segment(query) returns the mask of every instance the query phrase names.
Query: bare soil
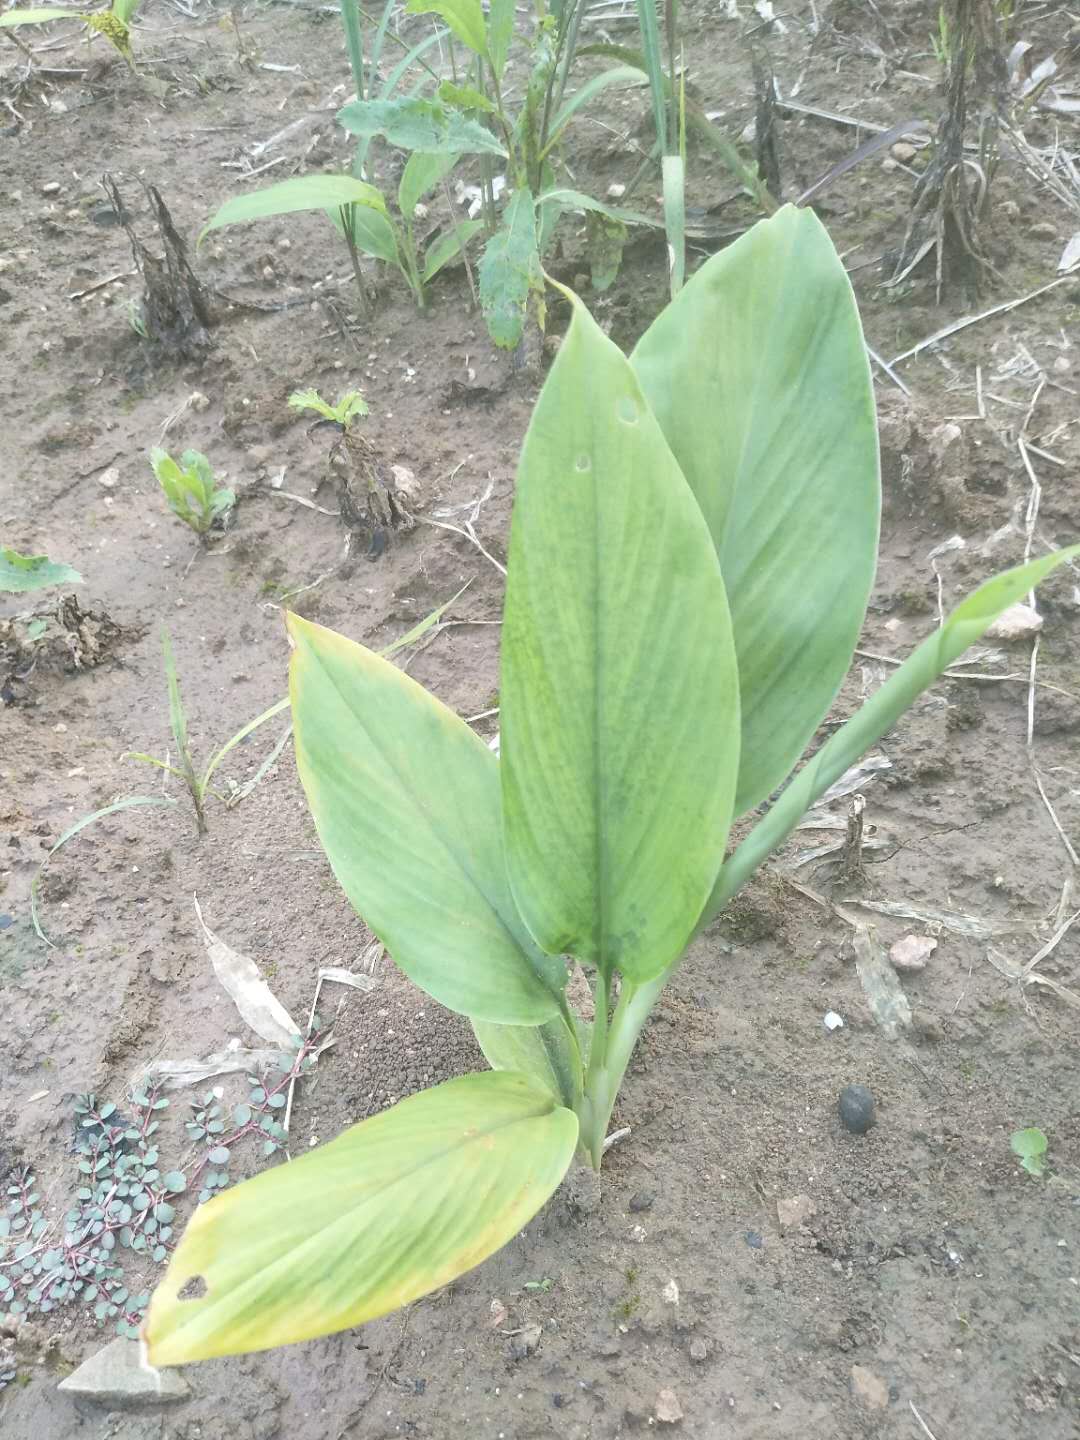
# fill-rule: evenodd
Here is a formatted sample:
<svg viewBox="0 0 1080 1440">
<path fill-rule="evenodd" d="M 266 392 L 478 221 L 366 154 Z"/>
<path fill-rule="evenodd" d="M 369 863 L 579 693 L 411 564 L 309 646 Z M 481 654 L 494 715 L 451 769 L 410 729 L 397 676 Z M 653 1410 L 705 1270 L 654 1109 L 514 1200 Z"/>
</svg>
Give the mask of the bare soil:
<svg viewBox="0 0 1080 1440">
<path fill-rule="evenodd" d="M 32 1164 L 54 1218 L 72 1203 L 72 1096 L 89 1090 L 121 1102 L 150 1060 L 208 1054 L 246 1031 L 209 970 L 194 913 L 261 966 L 290 1012 L 306 1018 L 320 965 L 360 966 L 370 943 L 319 852 L 288 749 L 242 804 L 209 800 L 209 836 L 198 840 L 187 805 L 122 810 L 95 823 L 52 857 L 39 891 L 45 945 L 31 927 L 30 884 L 51 845 L 78 819 L 126 794 L 162 795 L 161 774 L 123 756 L 170 746 L 158 631 L 171 631 L 195 750 L 204 757 L 285 692 L 284 604 L 374 646 L 386 645 L 469 582 L 442 628 L 404 656 L 411 673 L 467 718 L 495 708 L 502 575 L 467 538 L 425 522 L 468 518 L 491 557 L 503 560 L 517 450 L 540 378 L 491 348 L 460 271 L 448 272 L 420 317 L 394 277 L 370 271 L 375 313 L 360 314 L 344 254 L 322 219 L 302 216 L 210 236 L 195 263 L 213 303 L 212 345 L 201 361 L 152 359 L 127 319 L 132 256 L 97 183 L 103 171 L 122 173 L 139 216 L 139 176 L 159 189 L 189 241 L 223 198 L 253 185 L 347 162 L 346 137 L 332 126 L 349 77 L 337 18 L 312 5 L 181 6 L 148 0 L 135 45 L 160 94 L 117 62 L 81 76 L 30 78 L 14 46 L 3 50 L 0 173 L 1 530 L 6 544 L 68 560 L 87 577 L 77 599 L 93 618 L 78 643 L 53 642 L 29 674 L 6 649 L 0 717 L 0 1006 L 0 1179 Z M 111 1337 L 75 1306 L 27 1323 L 11 1341 L 18 1378 L 0 1394 L 0 1434 L 13 1440 L 329 1440 L 467 1436 L 609 1440 L 658 1428 L 732 1440 L 932 1436 L 939 1440 L 1080 1436 L 1080 1116 L 1075 1009 L 1054 989 L 1011 983 L 992 962 L 1025 964 L 1077 907 L 1076 867 L 1037 789 L 1033 763 L 1064 834 L 1080 847 L 1080 572 L 1074 566 L 1045 584 L 1034 689 L 1030 640 L 935 686 L 876 748 L 892 765 L 866 784 L 867 879 L 841 883 L 828 863 L 764 873 L 695 947 L 646 1028 L 614 1119 L 631 1132 L 607 1157 L 601 1209 L 583 1216 L 559 1196 L 512 1245 L 447 1291 L 358 1331 L 290 1350 L 190 1368 L 191 1400 L 166 1412 L 111 1413 L 58 1396 L 55 1381 Z M 879 573 L 856 663 L 825 729 L 847 716 L 963 591 L 1024 555 L 1080 537 L 1080 277 L 984 320 L 896 367 L 911 398 L 878 369 L 886 514 Z M 689 0 L 682 15 L 690 83 L 712 116 L 737 136 L 755 113 L 746 31 L 755 27 L 786 99 L 885 126 L 917 116 L 928 134 L 940 109 L 940 70 L 929 45 L 937 4 L 788 4 L 777 27 Z M 954 293 L 935 305 L 932 257 L 898 288 L 885 288 L 926 147 L 901 165 L 885 149 L 828 186 L 817 205 L 853 272 L 870 345 L 887 361 L 956 319 L 1046 285 L 1079 218 L 1009 157 L 996 180 L 987 246 L 1001 279 L 976 303 Z M 291 1133 L 297 1153 L 413 1090 L 483 1064 L 469 1031 L 381 960 L 376 990 L 325 993 L 338 1041 L 298 1090 Z M 337 507 L 324 437 L 285 407 L 292 389 L 316 385 L 326 396 L 359 384 L 372 409 L 364 430 L 383 463 L 409 466 L 422 486 L 421 523 L 370 561 L 332 513 Z M 888 944 L 911 932 L 939 940 L 925 972 L 903 978 L 915 1015 L 910 1037 L 890 1043 L 872 1021 L 853 962 L 850 925 L 812 895 L 845 902 Z M 204 550 L 165 508 L 145 456 L 165 431 L 168 448 L 204 450 L 241 496 L 234 525 Z M 578 127 L 569 157 L 580 189 L 627 180 L 650 136 L 642 98 L 622 95 Z M 869 133 L 818 115 L 777 112 L 783 194 L 795 198 Z M 621 345 L 632 343 L 664 300 L 663 248 L 647 237 L 595 311 Z M 745 227 L 754 213 L 715 158 L 690 149 L 691 201 L 718 230 Z M 1010 1154 L 1010 1132 L 1035 1124 L 1049 1135 L 1050 1176 L 1033 1181 Z M 850 1082 L 873 1089 L 879 1122 L 861 1137 L 839 1125 L 836 1096 Z M 281 732 L 277 720 L 240 745 L 218 773 L 238 785 L 253 776 Z M 1063 37 L 1060 6 L 1019 5 L 1018 33 L 1043 54 Z M 861 909 L 859 899 L 977 917 L 995 936 Z M 1080 924 L 1034 972 L 1080 991 Z M 1077 124 L 1035 112 L 1024 123 L 1032 145 L 1077 147 Z M 84 69 L 86 51 L 74 41 L 37 56 L 55 69 Z M 164 1135 L 182 1163 L 187 1094 L 177 1094 Z M 253 162 L 247 151 L 305 114 L 311 121 Z M 557 265 L 573 280 L 583 251 L 571 223 Z M 803 1195 L 802 1220 L 783 1227 L 776 1205 Z M 628 43 L 632 24 L 590 25 Z M 802 831 L 782 861 L 823 839 Z M 239 169 L 283 157 L 254 182 Z M 226 1100 L 242 1100 L 242 1079 L 224 1079 Z M 1017 436 L 1039 449 L 1027 472 Z M 132 1292 L 155 1279 L 133 1267 Z"/>
</svg>

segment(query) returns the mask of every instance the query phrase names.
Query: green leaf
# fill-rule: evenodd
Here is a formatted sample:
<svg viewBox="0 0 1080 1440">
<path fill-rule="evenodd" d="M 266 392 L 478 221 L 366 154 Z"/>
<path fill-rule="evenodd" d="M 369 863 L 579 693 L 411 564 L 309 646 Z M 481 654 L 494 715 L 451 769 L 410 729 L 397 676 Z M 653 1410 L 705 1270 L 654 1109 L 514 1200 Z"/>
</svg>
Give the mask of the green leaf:
<svg viewBox="0 0 1080 1440">
<path fill-rule="evenodd" d="M 626 207 L 612 206 L 598 200 L 586 193 L 566 188 L 560 187 L 545 190 L 537 199 L 537 204 L 557 203 L 564 210 L 581 210 L 587 213 L 594 212 L 630 224 L 634 224 L 660 229 L 660 222 L 643 213 Z"/>
<path fill-rule="evenodd" d="M 436 100 L 411 97 L 391 100 L 355 101 L 343 107 L 337 117 L 345 129 L 361 137 L 382 136 L 392 145 L 411 151 L 430 153 L 489 154 L 505 155 L 505 151 L 490 130 L 480 123 L 463 115 L 457 110 Z"/>
<path fill-rule="evenodd" d="M 514 908 L 507 881 L 502 847 L 497 760 L 485 744 L 453 713 L 396 667 L 346 638 L 292 615 L 288 622 L 294 645 L 289 676 L 298 768 L 325 852 L 346 894 L 407 976 L 448 1008 L 483 1019 L 515 1024 L 538 1024 L 558 1013 L 566 973 L 562 962 L 539 952 Z"/>
<path fill-rule="evenodd" d="M 487 57 L 487 44 L 486 29 L 480 0 L 407 0 L 406 13 L 415 14 L 437 13 L 446 23 L 453 34 L 478 55 Z"/>
<path fill-rule="evenodd" d="M 438 99 L 462 111 L 476 110 L 490 114 L 496 113 L 496 107 L 483 93 L 469 86 L 460 86 L 444 80 L 437 89 Z"/>
<path fill-rule="evenodd" d="M 1045 1173 L 1045 1156 L 1048 1146 L 1048 1141 L 1044 1132 L 1038 1126 L 1023 1130 L 1014 1132 L 1010 1138 L 1011 1149 L 1020 1159 L 1021 1166 L 1030 1174 L 1037 1178 Z"/>
<path fill-rule="evenodd" d="M 0 15 L 0 27 L 11 27 L 23 25 L 44 23 L 57 19 L 70 18 L 85 21 L 87 12 L 61 8 L 44 7 L 10 10 Z"/>
<path fill-rule="evenodd" d="M 521 1075 L 488 1072 L 456 1079 L 412 1097 L 350 1129 L 335 1140 L 219 1195 L 196 1212 L 151 1303 L 145 1329 L 153 1366 L 170 1365 L 295 1342 L 365 1323 L 411 1302 L 463 1274 L 512 1239 L 552 1194 L 572 1160 L 578 1133 L 577 1117 Z M 179 1299 L 181 1289 L 196 1276 L 202 1278 L 206 1292 L 196 1299 Z"/>
<path fill-rule="evenodd" d="M 505 211 L 502 225 L 486 245 L 478 267 L 479 295 L 489 333 L 496 344 L 504 348 L 514 348 L 522 337 L 529 293 L 540 286 L 540 263 L 537 242 L 536 218 L 532 193 L 524 187 L 515 191 Z"/>
<path fill-rule="evenodd" d="M 875 566 L 880 495 L 872 386 L 856 306 L 846 274 L 827 234 L 812 212 L 788 206 L 707 262 L 648 330 L 630 357 L 646 395 L 705 516 L 715 541 L 730 602 L 739 662 L 742 715 L 742 745 L 736 815 L 753 808 L 783 781 L 828 709 L 850 664 L 866 607 Z"/>
<path fill-rule="evenodd" d="M 753 873 L 783 841 L 813 803 L 893 725 L 942 672 L 979 638 L 1002 612 L 1021 599 L 1061 563 L 1080 556 L 1080 545 L 1074 545 L 993 577 L 963 601 L 864 704 L 849 721 L 831 736 L 791 781 L 775 803 L 726 861 L 696 930 L 702 931 Z"/>
<path fill-rule="evenodd" d="M 487 30 L 487 54 L 497 80 L 501 80 L 505 67 L 511 41 L 513 37 L 515 14 L 515 0 L 490 0 Z"/>
<path fill-rule="evenodd" d="M 622 221 L 594 211 L 588 211 L 586 219 L 587 252 L 589 260 L 592 285 L 598 291 L 604 291 L 612 285 L 617 277 L 628 234 L 627 227 Z"/>
<path fill-rule="evenodd" d="M 583 1076 L 581 1046 L 563 1016 L 539 1026 L 512 1026 L 472 1020 L 472 1027 L 485 1057 L 494 1070 L 524 1073 L 548 1091 L 554 1099 L 570 1108 L 576 1108 L 582 1097 Z"/>
<path fill-rule="evenodd" d="M 427 249 L 424 256 L 423 283 L 428 284 L 444 266 L 460 254 L 471 238 L 483 229 L 483 220 L 458 221 L 456 227 L 445 231 Z"/>
<path fill-rule="evenodd" d="M 660 974 L 681 954 L 719 870 L 731 815 L 739 747 L 738 683 L 730 620 L 716 554 L 701 514 L 625 359 L 573 296 L 574 316 L 534 410 L 521 457 L 512 525 L 502 644 L 502 779 L 508 872 L 515 901 L 530 931 L 550 954 L 569 952 L 642 982 Z"/>
<path fill-rule="evenodd" d="M 247 221 L 307 210 L 335 210 L 352 205 L 367 207 L 378 213 L 385 213 L 385 202 L 376 188 L 351 176 L 340 174 L 298 176 L 234 198 L 222 205 L 201 232 L 199 242 L 212 230 Z"/>
<path fill-rule="evenodd" d="M 331 220 L 342 237 L 346 233 L 344 216 L 348 216 L 354 242 L 361 252 L 389 264 L 401 265 L 397 236 L 392 222 L 386 213 L 360 204 L 329 212 Z"/>
<path fill-rule="evenodd" d="M 409 158 L 405 166 L 399 183 L 398 200 L 400 212 L 406 221 L 411 221 L 417 204 L 451 171 L 460 158 L 456 152 L 437 154 L 414 152 Z"/>
<path fill-rule="evenodd" d="M 643 72 L 635 66 L 619 65 L 594 75 L 572 96 L 562 106 L 551 123 L 546 150 L 550 150 L 563 130 L 577 111 L 605 89 L 614 86 L 642 86 Z"/>
<path fill-rule="evenodd" d="M 61 562 L 54 562 L 44 555 L 35 556 L 23 555 L 8 547 L 0 547 L 0 592 L 23 593 L 56 585 L 84 583 L 81 575 L 71 567 Z"/>
</svg>

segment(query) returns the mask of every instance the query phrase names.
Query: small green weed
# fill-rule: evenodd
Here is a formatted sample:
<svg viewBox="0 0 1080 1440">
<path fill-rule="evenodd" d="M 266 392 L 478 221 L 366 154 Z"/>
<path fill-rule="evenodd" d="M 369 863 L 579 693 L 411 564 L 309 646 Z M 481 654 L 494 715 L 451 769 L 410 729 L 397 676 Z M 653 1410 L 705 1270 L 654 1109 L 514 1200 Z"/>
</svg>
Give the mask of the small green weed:
<svg viewBox="0 0 1080 1440">
<path fill-rule="evenodd" d="M 352 421 L 359 416 L 365 416 L 370 412 L 361 391 L 350 390 L 341 395 L 335 406 L 324 401 L 317 390 L 313 388 L 306 390 L 293 392 L 289 397 L 288 406 L 299 411 L 313 411 L 326 420 L 338 425 L 342 431 L 348 429 Z"/>
<path fill-rule="evenodd" d="M 1019 1159 L 1021 1167 L 1033 1177 L 1040 1178 L 1044 1175 L 1046 1167 L 1047 1137 L 1041 1129 L 1034 1127 L 1014 1132 L 1010 1138 L 1011 1149 Z"/>
<path fill-rule="evenodd" d="M 178 464 L 165 450 L 155 447 L 150 453 L 150 462 L 167 501 L 173 512 L 201 537 L 205 537 L 213 527 L 222 528 L 236 503 L 235 493 L 229 488 L 218 486 L 209 462 L 202 453 L 192 450 L 183 451 Z"/>
</svg>

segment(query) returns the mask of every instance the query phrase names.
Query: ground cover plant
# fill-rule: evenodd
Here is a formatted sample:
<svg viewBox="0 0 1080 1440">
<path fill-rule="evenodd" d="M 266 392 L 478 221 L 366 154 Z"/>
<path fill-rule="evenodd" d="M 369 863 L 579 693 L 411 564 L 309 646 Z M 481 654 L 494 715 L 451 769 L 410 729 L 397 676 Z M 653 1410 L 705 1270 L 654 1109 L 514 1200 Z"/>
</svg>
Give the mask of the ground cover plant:
<svg viewBox="0 0 1080 1440">
<path fill-rule="evenodd" d="M 1080 547 L 1051 553 L 990 579 L 959 605 L 849 720 L 800 764 L 850 665 L 875 569 L 880 497 L 874 406 L 864 342 L 849 282 L 829 238 L 811 211 L 786 207 L 703 266 L 625 357 L 568 291 L 571 324 L 534 410 L 519 464 L 503 625 L 500 758 L 448 709 L 382 658 L 322 627 L 292 616 L 291 695 L 298 767 L 323 846 L 346 894 L 407 975 L 441 1004 L 469 1017 L 492 1068 L 416 1094 L 299 1159 L 216 1197 L 196 1212 L 153 1299 L 144 1329 L 152 1363 L 171 1364 L 287 1343 L 367 1322 L 447 1283 L 509 1241 L 552 1194 L 576 1158 L 599 1171 L 612 1110 L 638 1034 L 685 951 L 826 790 L 997 617 Z M 568 955 L 583 966 L 593 985 L 595 1019 L 588 1023 L 567 1001 Z M 728 854 L 731 823 L 768 804 Z"/>
</svg>

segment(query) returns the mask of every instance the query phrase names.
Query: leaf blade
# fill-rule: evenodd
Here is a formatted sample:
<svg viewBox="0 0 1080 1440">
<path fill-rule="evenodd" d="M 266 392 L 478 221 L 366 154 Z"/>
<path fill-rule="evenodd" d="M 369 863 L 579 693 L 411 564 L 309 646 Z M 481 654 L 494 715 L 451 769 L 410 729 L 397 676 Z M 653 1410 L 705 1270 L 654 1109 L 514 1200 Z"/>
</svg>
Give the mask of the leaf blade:
<svg viewBox="0 0 1080 1440">
<path fill-rule="evenodd" d="M 52 561 L 45 555 L 24 555 L 8 547 L 0 547 L 0 593 L 25 593 L 57 585 L 85 583 L 81 574 L 65 563 Z"/>
<path fill-rule="evenodd" d="M 341 636 L 291 615 L 288 622 L 294 645 L 289 677 L 298 768 L 326 855 L 348 897 L 408 976 L 451 1010 L 503 1023 L 537 1024 L 556 1015 L 567 974 L 561 962 L 538 951 L 514 909 L 503 865 L 497 758 L 459 718 L 393 665 Z"/>
<path fill-rule="evenodd" d="M 385 213 L 385 203 L 377 188 L 344 173 L 297 176 L 243 195 L 233 197 L 221 206 L 200 233 L 200 242 L 209 232 L 233 224 L 307 210 L 336 210 L 344 206 L 356 205 L 368 207 L 380 213 Z"/>
<path fill-rule="evenodd" d="M 349 132 L 364 138 L 381 135 L 392 145 L 414 152 L 433 154 L 452 153 L 505 155 L 505 151 L 492 132 L 483 125 L 438 100 L 417 97 L 351 102 L 338 111 L 338 120 Z"/>
<path fill-rule="evenodd" d="M 540 264 L 534 201 L 530 191 L 523 187 L 516 190 L 505 210 L 502 224 L 485 246 L 478 267 L 479 298 L 491 338 L 501 348 L 513 348 L 520 340 L 523 332 L 529 293 L 540 285 Z"/>
<path fill-rule="evenodd" d="M 451 1081 L 407 1099 L 304 1156 L 228 1190 L 197 1210 L 150 1305 L 145 1329 L 152 1365 L 175 1364 L 289 1343 L 361 1324 L 402 1306 L 468 1271 L 510 1240 L 550 1197 L 569 1165 L 577 1140 L 577 1118 L 521 1075 L 487 1072 Z M 180 1300 L 180 1290 L 198 1275 L 207 1289 L 197 1300 Z"/>
<path fill-rule="evenodd" d="M 681 953 L 719 868 L 731 815 L 738 755 L 738 681 L 723 582 L 708 530 L 627 362 L 575 298 L 573 318 L 532 416 L 520 462 L 510 545 L 501 679 L 502 779 L 508 873 L 516 904 L 530 931 L 548 953 L 571 953 L 642 982 L 660 973 Z"/>
<path fill-rule="evenodd" d="M 1078 544 L 994 576 L 965 599 L 864 704 L 851 719 L 826 742 L 791 781 L 775 803 L 723 865 L 714 890 L 695 931 L 700 933 L 753 873 L 784 840 L 812 803 L 888 730 L 931 683 L 971 645 L 975 643 L 1001 613 L 1024 596 L 1060 563 L 1080 555 Z"/>
<path fill-rule="evenodd" d="M 828 236 L 812 212 L 786 207 L 705 264 L 644 335 L 630 361 L 712 530 L 729 595 L 740 667 L 744 739 L 736 814 L 753 808 L 783 781 L 829 707 L 850 664 L 868 599 L 876 557 L 880 495 L 872 385 L 854 297 Z"/>
</svg>

